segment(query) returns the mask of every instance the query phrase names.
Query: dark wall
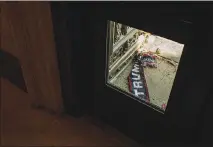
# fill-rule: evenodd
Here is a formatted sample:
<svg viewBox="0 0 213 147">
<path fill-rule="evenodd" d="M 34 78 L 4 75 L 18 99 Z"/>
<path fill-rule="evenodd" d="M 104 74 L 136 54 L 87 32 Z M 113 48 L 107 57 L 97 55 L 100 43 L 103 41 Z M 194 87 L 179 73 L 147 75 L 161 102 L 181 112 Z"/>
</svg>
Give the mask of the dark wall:
<svg viewBox="0 0 213 147">
<path fill-rule="evenodd" d="M 126 130 L 126 134 L 134 134 L 136 138 L 141 139 L 143 137 L 152 141 L 157 135 L 150 133 L 143 133 L 146 132 L 152 132 L 156 129 L 162 138 L 172 137 L 177 139 L 179 137 L 187 141 L 200 140 L 201 135 L 200 132 L 202 122 L 203 110 L 205 106 L 208 89 L 211 82 L 209 78 L 212 73 L 209 68 L 212 64 L 210 54 L 205 53 L 211 51 L 211 47 L 206 42 L 206 37 L 210 44 L 212 26 L 211 17 L 209 10 L 208 5 L 195 4 L 193 6 L 189 4 L 185 5 L 167 5 L 167 9 L 162 9 L 164 4 L 149 5 L 133 5 L 99 5 L 87 4 L 83 5 L 76 3 L 63 4 L 65 5 L 59 9 L 64 12 L 54 22 L 55 33 L 58 53 L 60 62 L 62 76 L 61 76 L 64 91 L 63 93 L 67 110 L 75 115 L 79 116 L 87 111 L 97 113 L 98 117 L 105 116 L 109 122 L 121 130 Z M 167 115 L 173 128 L 175 127 L 177 136 L 171 134 L 168 130 L 166 136 L 164 130 L 160 125 L 165 125 L 164 121 L 165 116 L 160 116 L 150 109 L 131 99 L 126 99 L 120 94 L 106 88 L 104 84 L 104 80 L 106 39 L 106 19 L 117 21 L 134 27 L 143 29 L 141 23 L 147 30 L 151 30 L 161 36 L 178 41 L 187 41 L 191 44 L 187 46 L 191 50 L 183 55 L 186 57 L 181 62 L 182 66 L 178 74 L 182 75 L 176 81 L 175 88 L 182 90 L 173 92 L 173 99 L 168 102 L 172 104 L 168 107 L 168 111 Z M 149 16 L 145 16 L 149 21 L 146 22 L 144 19 L 139 20 L 132 17 L 134 13 L 140 14 L 150 10 L 148 6 L 152 7 L 156 12 L 156 8 L 160 13 L 155 13 L 160 17 L 163 14 L 169 11 L 168 16 L 172 15 L 171 19 L 173 27 L 168 24 L 164 26 L 160 18 L 153 20 Z M 183 32 L 178 24 L 175 24 L 175 19 L 183 18 L 193 22 L 192 33 L 188 35 L 186 32 L 189 32 L 186 27 Z M 162 120 L 162 124 L 154 126 L 154 120 Z M 65 24 L 61 26 L 61 34 L 56 25 L 62 22 Z M 63 34 L 67 36 L 66 40 L 70 42 L 66 47 Z M 62 70 L 65 64 L 69 69 L 68 73 Z M 143 114 L 147 119 L 141 118 L 139 122 L 138 116 Z M 153 126 L 150 131 L 150 128 L 146 126 L 151 121 Z M 134 115 L 127 110 L 135 111 Z M 169 130 L 170 126 L 163 126 Z M 207 61 L 204 65 L 201 60 Z M 156 117 L 147 118 L 148 115 Z M 60 21 L 62 18 L 67 21 Z M 206 70 L 199 70 L 200 67 Z M 67 60 L 68 64 L 62 60 Z M 71 79 L 67 78 L 70 74 Z M 133 126 L 128 128 L 125 126 Z M 142 124 L 140 128 L 137 127 Z M 184 36 L 181 32 L 185 33 Z M 166 21 L 166 17 L 163 19 Z M 70 59 L 64 59 L 65 57 Z"/>
<path fill-rule="evenodd" d="M 82 115 L 84 112 L 89 113 L 92 111 L 92 107 L 89 105 L 93 105 L 92 99 L 93 95 L 93 74 L 94 64 L 93 60 L 94 56 L 94 50 L 90 41 L 92 35 L 89 28 L 89 20 L 91 16 L 89 11 L 89 7 L 87 7 L 78 3 L 52 2 L 51 5 L 52 15 L 54 28 L 55 38 L 57 49 L 58 54 L 59 66 L 61 73 L 62 89 L 63 93 L 64 103 L 67 112 L 77 117 Z"/>
<path fill-rule="evenodd" d="M 199 141 L 201 136 L 202 135 L 198 134 L 201 127 L 199 123 L 203 121 L 201 116 L 203 111 L 203 107 L 206 102 L 208 89 L 210 85 L 210 81 L 212 73 L 210 67 L 212 66 L 210 55 L 205 53 L 211 51 L 211 47 L 209 45 L 207 39 L 211 42 L 210 37 L 212 28 L 212 24 L 208 6 L 206 5 L 181 5 L 170 7 L 170 5 L 150 5 L 148 4 L 144 6 L 127 5 L 123 4 L 116 7 L 98 7 L 100 13 L 95 13 L 93 17 L 98 24 L 94 25 L 93 29 L 96 33 L 94 36 L 94 42 L 96 42 L 96 54 L 97 52 L 96 61 L 95 76 L 97 78 L 95 82 L 96 96 L 99 105 L 101 105 L 99 109 L 99 115 L 105 115 L 107 119 L 113 123 L 116 127 L 129 133 L 139 132 L 135 137 L 148 139 L 153 138 L 149 141 L 157 140 L 155 136 L 160 136 L 160 134 L 145 133 L 141 133 L 142 131 L 147 132 L 164 132 L 161 136 L 167 138 L 171 137 L 185 139 L 185 141 Z M 178 76 L 175 80 L 175 84 L 166 114 L 162 116 L 133 100 L 129 99 L 115 91 L 111 90 L 104 85 L 105 57 L 105 52 L 104 50 L 106 45 L 105 40 L 106 21 L 108 19 L 123 23 L 137 28 L 144 29 L 149 32 L 152 32 L 164 37 L 180 42 L 187 43 L 180 66 L 180 70 L 178 70 Z M 193 25 L 187 28 L 178 25 L 181 23 L 175 22 L 181 18 L 191 21 Z M 151 12 L 146 16 L 142 17 L 145 11 Z M 170 122 L 165 125 L 165 117 Z M 135 127 L 133 131 L 124 126 L 129 126 L 132 130 L 134 125 Z M 139 14 L 138 18 L 133 17 L 135 14 Z M 168 129 L 170 128 L 169 123 L 172 124 L 171 128 L 172 132 Z M 161 125 L 154 124 L 159 121 Z M 202 61 L 203 60 L 207 61 L 205 65 Z M 131 121 L 126 120 L 131 117 Z M 144 117 L 139 118 L 140 114 Z M 102 64 L 96 64 L 98 61 Z M 200 66 L 204 70 L 199 69 Z M 150 127 L 152 122 L 152 127 Z M 149 11 L 154 10 L 153 12 Z"/>
<path fill-rule="evenodd" d="M 205 110 L 203 114 L 203 120 L 204 120 L 202 124 L 202 133 L 201 131 L 202 137 L 202 144 L 207 147 L 211 147 L 213 144 L 213 98 L 212 100 L 213 95 L 210 89 L 209 91 L 209 95 L 208 93 L 209 97 L 208 102 L 205 106 L 204 110 Z"/>
</svg>

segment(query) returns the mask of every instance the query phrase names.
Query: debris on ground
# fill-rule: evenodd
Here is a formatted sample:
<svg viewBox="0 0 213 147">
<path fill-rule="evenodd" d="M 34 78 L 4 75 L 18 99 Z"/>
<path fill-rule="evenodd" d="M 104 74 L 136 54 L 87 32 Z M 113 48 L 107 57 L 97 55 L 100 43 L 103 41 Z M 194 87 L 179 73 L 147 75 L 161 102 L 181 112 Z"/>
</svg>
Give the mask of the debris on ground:
<svg viewBox="0 0 213 147">
<path fill-rule="evenodd" d="M 178 63 L 173 60 L 170 59 L 162 56 L 160 55 L 155 55 L 156 57 L 157 58 L 165 61 L 169 64 L 173 66 L 177 67 Z"/>
<path fill-rule="evenodd" d="M 158 47 L 156 50 L 156 54 L 160 55 L 158 54 L 160 54 L 160 49 Z"/>
<path fill-rule="evenodd" d="M 146 67 L 157 68 L 157 63 L 155 54 L 154 54 L 151 52 L 142 52 L 144 53 L 139 53 L 137 56 L 138 61 L 140 62 L 143 67 Z"/>
<path fill-rule="evenodd" d="M 171 64 L 169 65 L 177 66 L 177 65 L 174 61 L 170 60 L 167 60 L 167 63 Z"/>
</svg>

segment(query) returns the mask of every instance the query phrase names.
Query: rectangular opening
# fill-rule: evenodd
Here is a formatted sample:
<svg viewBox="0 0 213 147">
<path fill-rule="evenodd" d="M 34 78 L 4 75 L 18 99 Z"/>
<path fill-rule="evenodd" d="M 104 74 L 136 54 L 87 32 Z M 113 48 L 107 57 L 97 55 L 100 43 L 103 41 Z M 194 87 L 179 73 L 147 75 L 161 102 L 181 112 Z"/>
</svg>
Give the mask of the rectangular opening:
<svg viewBox="0 0 213 147">
<path fill-rule="evenodd" d="M 152 34 L 148 32 L 119 23 L 110 21 L 108 23 L 107 50 L 107 83 L 121 92 L 133 97 L 138 100 L 155 106 L 164 111 L 166 108 L 179 64 L 184 46 L 184 44 L 171 40 L 167 39 L 156 34 Z"/>
</svg>

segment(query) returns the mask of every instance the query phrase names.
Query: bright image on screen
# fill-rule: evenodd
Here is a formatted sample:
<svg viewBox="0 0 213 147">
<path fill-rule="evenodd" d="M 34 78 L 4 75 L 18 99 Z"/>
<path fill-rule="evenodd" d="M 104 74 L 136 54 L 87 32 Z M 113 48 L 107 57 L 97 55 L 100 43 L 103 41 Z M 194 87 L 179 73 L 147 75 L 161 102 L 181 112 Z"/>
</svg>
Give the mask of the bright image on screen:
<svg viewBox="0 0 213 147">
<path fill-rule="evenodd" d="M 108 75 L 107 82 L 112 85 L 123 91 L 135 96 L 135 98 L 141 101 L 152 104 L 158 107 L 163 110 L 167 109 L 166 108 L 167 104 L 171 91 L 176 74 L 179 63 L 184 46 L 185 45 L 176 42 L 145 31 L 130 27 L 126 25 L 110 21 L 109 23 L 108 42 L 109 46 L 108 47 Z"/>
</svg>

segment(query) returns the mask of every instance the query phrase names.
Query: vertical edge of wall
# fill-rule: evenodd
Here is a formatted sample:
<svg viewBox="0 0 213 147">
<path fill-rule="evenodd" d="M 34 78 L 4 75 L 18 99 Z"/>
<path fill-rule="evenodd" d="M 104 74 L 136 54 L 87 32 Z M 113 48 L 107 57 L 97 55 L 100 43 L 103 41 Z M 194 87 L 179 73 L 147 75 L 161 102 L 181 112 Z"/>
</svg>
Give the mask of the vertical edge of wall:
<svg viewBox="0 0 213 147">
<path fill-rule="evenodd" d="M 72 93 L 73 89 L 72 88 L 71 67 L 71 41 L 68 39 L 70 38 L 69 36 L 67 20 L 68 18 L 67 19 L 66 7 L 60 2 L 50 2 L 51 15 L 53 24 L 53 28 L 55 43 L 58 61 L 58 65 L 60 74 L 61 86 L 62 97 L 63 97 L 64 108 L 67 113 L 71 114 L 72 112 L 70 105 L 71 104 L 75 103 L 75 98 L 72 97 Z"/>
<path fill-rule="evenodd" d="M 81 48 L 82 40 L 81 35 L 82 31 L 79 31 L 81 27 L 81 13 L 78 13 L 81 7 L 74 4 L 70 4 L 62 2 L 51 2 L 51 8 L 53 24 L 54 31 L 55 37 L 56 48 L 58 59 L 60 74 L 61 81 L 62 93 L 64 104 L 64 108 L 67 113 L 75 117 L 80 117 L 84 114 L 83 110 L 81 92 L 79 92 L 79 85 L 78 87 L 79 79 L 78 81 L 79 73 L 79 56 L 75 56 L 79 54 Z"/>
<path fill-rule="evenodd" d="M 2 28 L 1 33 L 1 47 L 6 51 L 18 58 L 22 67 L 24 77 L 28 91 L 29 96 L 36 105 L 40 105 L 54 112 L 59 113 L 63 111 L 63 102 L 61 94 L 61 87 L 59 73 L 58 68 L 57 55 L 55 47 L 54 36 L 50 9 L 49 2 L 4 2 L 2 11 L 4 11 L 2 19 L 5 22 L 1 22 Z"/>
</svg>

